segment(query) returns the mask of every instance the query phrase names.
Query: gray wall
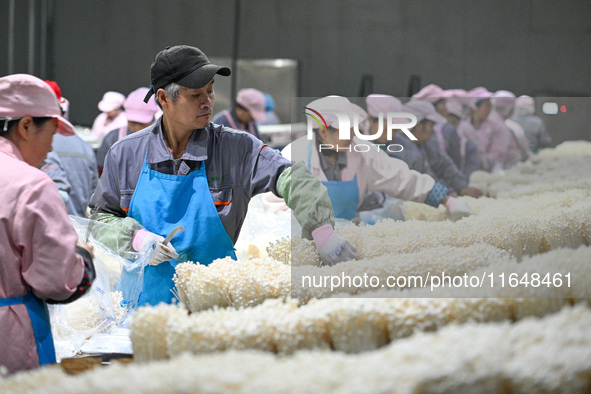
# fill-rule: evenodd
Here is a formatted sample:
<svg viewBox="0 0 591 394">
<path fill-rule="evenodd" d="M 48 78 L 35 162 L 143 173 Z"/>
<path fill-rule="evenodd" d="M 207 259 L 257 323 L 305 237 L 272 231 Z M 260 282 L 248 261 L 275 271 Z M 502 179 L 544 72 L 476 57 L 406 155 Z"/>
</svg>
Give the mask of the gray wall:
<svg viewBox="0 0 591 394">
<path fill-rule="evenodd" d="M 410 75 L 420 75 L 422 85 L 436 83 L 445 88 L 471 88 L 482 84 L 490 90 L 507 89 L 519 94 L 570 95 L 591 95 L 591 2 L 587 0 L 396 0 L 298 0 L 242 0 L 240 48 L 239 56 L 243 58 L 291 58 L 300 61 L 299 96 L 320 96 L 330 94 L 358 96 L 361 75 L 370 74 L 374 76 L 373 92 L 406 96 Z M 149 67 L 156 53 L 165 46 L 183 43 L 198 46 L 211 57 L 228 57 L 232 55 L 234 17 L 234 0 L 132 0 L 128 1 L 52 0 L 16 0 L 14 72 L 32 72 L 41 77 L 58 81 L 64 94 L 71 102 L 71 118 L 74 123 L 89 125 L 98 113 L 97 104 L 105 90 L 117 90 L 125 94 L 139 86 L 149 86 Z M 29 64 L 29 4 L 35 4 L 35 62 Z M 8 59 L 8 29 L 4 27 L 0 33 L 0 58 Z M 0 0 L 3 20 L 7 20 L 10 0 Z M 0 63 L 0 75 L 8 74 L 8 61 Z M 47 20 L 47 36 L 43 35 L 43 20 Z"/>
</svg>

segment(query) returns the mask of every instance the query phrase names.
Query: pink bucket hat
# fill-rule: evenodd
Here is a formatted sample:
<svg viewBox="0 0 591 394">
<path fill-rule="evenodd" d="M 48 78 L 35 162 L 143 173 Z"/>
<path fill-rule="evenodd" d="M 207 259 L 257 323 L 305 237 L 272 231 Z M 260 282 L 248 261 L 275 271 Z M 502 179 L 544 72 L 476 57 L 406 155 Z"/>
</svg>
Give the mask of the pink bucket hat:
<svg viewBox="0 0 591 394">
<path fill-rule="evenodd" d="M 427 101 L 433 104 L 442 99 L 445 99 L 444 94 L 444 90 L 437 85 L 433 84 L 429 84 L 423 88 L 418 92 L 411 97 L 411 100 L 419 99 Z"/>
<path fill-rule="evenodd" d="M 253 119 L 257 121 L 262 121 L 266 119 L 266 100 L 264 94 L 260 91 L 256 89 L 252 88 L 245 88 L 247 89 L 242 89 L 237 93 L 236 102 L 241 106 L 248 110 Z"/>
<path fill-rule="evenodd" d="M 446 100 L 446 107 L 449 114 L 456 116 L 459 118 L 463 118 L 463 107 L 461 103 L 456 99 L 455 98 L 451 98 Z"/>
<path fill-rule="evenodd" d="M 443 91 L 443 97 L 448 98 L 446 99 L 453 98 L 462 98 L 466 96 L 466 91 L 463 89 L 448 89 Z"/>
<path fill-rule="evenodd" d="M 499 90 L 494 93 L 492 99 L 494 106 L 500 108 L 513 108 L 515 105 L 516 97 L 512 92 L 504 90 Z"/>
<path fill-rule="evenodd" d="M 422 100 L 412 100 L 403 105 L 402 108 L 403 112 L 407 112 L 412 114 L 416 116 L 418 121 L 426 119 L 434 122 L 435 123 L 447 123 L 447 119 L 445 118 L 436 111 L 434 106 L 430 103 L 426 101 Z"/>
<path fill-rule="evenodd" d="M 371 94 L 366 97 L 366 101 L 367 111 L 371 117 L 378 117 L 380 113 L 396 112 L 400 112 L 402 104 L 398 98 L 389 95 L 377 94 Z"/>
<path fill-rule="evenodd" d="M 465 103 L 470 106 L 474 108 L 479 102 L 486 99 L 490 99 L 494 94 L 483 87 L 477 87 L 465 93 Z"/>
<path fill-rule="evenodd" d="M 515 108 L 516 114 L 521 115 L 533 115 L 535 112 L 535 100 L 531 96 L 523 95 L 516 98 L 515 104 Z"/>
<path fill-rule="evenodd" d="M 123 104 L 126 116 L 129 121 L 145 124 L 150 123 L 154 120 L 155 115 L 159 109 L 154 100 L 154 96 L 149 97 L 148 103 L 144 102 L 144 98 L 147 94 L 149 90 L 147 87 L 141 87 L 129 93 Z"/>
<path fill-rule="evenodd" d="M 353 119 L 353 115 L 356 111 L 350 101 L 346 98 L 341 96 L 331 95 L 312 101 L 306 105 L 305 109 L 315 111 L 321 114 L 322 118 L 318 120 L 324 128 L 323 121 L 326 121 L 326 125 L 335 129 L 339 129 L 339 121 L 335 112 L 343 113 L 349 116 L 349 119 Z M 319 128 L 320 126 L 318 122 L 312 121 L 312 128 Z M 318 114 L 314 113 L 310 113 L 311 116 L 317 117 Z M 359 119 L 360 123 L 363 119 Z"/>
<path fill-rule="evenodd" d="M 25 74 L 14 74 L 0 78 L 0 117 L 7 121 L 11 119 L 18 119 L 26 116 L 37 117 L 51 117 L 58 120 L 58 125 L 57 132 L 66 136 L 70 136 L 75 134 L 74 126 L 63 117 L 58 98 L 52 89 L 45 81 L 31 75 Z"/>
<path fill-rule="evenodd" d="M 98 103 L 98 107 L 101 112 L 109 112 L 114 110 L 120 108 L 125 100 L 125 96 L 119 92 L 111 91 L 107 91 L 103 96 L 102 100 Z"/>
</svg>

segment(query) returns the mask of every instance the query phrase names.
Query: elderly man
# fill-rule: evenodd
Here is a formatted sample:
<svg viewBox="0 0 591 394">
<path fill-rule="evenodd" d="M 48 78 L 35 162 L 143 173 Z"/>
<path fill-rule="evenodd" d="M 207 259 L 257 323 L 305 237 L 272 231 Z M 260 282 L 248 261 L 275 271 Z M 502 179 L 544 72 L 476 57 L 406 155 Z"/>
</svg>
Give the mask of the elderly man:
<svg viewBox="0 0 591 394">
<path fill-rule="evenodd" d="M 149 246 L 155 248 L 145 269 L 142 295 L 139 304 L 154 304 L 171 301 L 175 267 L 179 262 L 191 261 L 207 264 L 218 258 L 235 257 L 234 246 L 245 218 L 249 201 L 256 194 L 269 191 L 284 199 L 302 226 L 302 236 L 314 239 L 321 258 L 329 264 L 356 258 L 356 248 L 333 231 L 333 212 L 326 189 L 308 172 L 303 164 L 293 165 L 277 151 L 266 146 L 251 134 L 211 123 L 214 101 L 214 75 L 229 76 L 230 69 L 212 64 L 203 52 L 192 46 L 173 46 L 158 53 L 151 67 L 152 86 L 144 101 L 156 94 L 156 103 L 162 108 L 163 116 L 148 128 L 123 138 L 113 145 L 106 155 L 103 174 L 89 205 L 101 221 L 114 224 L 115 228 L 96 233 L 96 237 L 120 253 L 132 250 L 143 251 Z M 186 229 L 172 238 L 171 244 L 164 245 L 164 237 L 179 225 Z"/>
</svg>

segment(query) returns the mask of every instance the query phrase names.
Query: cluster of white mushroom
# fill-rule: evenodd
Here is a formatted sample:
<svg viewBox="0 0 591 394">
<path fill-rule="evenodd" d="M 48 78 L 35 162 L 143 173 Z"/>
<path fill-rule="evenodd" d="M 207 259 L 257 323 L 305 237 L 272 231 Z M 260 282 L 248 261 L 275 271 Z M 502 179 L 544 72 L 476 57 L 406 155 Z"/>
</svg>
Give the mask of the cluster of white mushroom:
<svg viewBox="0 0 591 394">
<path fill-rule="evenodd" d="M 295 300 L 267 300 L 262 304 L 252 308 L 236 309 L 213 309 L 188 315 L 185 309 L 174 306 L 163 308 L 157 320 L 141 311 L 133 318 L 132 339 L 136 360 L 150 359 L 149 352 L 140 351 L 152 345 L 140 343 L 145 339 L 160 338 L 160 349 L 166 342 L 166 355 L 172 357 L 187 351 L 198 353 L 250 348 L 288 354 L 301 349 L 333 349 L 353 353 L 376 349 L 396 339 L 409 336 L 416 332 L 435 330 L 452 323 L 464 323 L 469 321 L 486 322 L 504 320 L 518 320 L 528 316 L 541 316 L 558 311 L 561 307 L 591 297 L 588 263 L 591 259 L 591 246 L 577 249 L 562 249 L 524 259 L 520 264 L 515 259 L 507 258 L 491 262 L 490 266 L 471 271 L 469 275 L 484 279 L 483 285 L 452 285 L 435 292 L 432 286 L 401 291 L 381 290 L 365 294 L 366 298 L 339 298 L 315 299 L 302 306 Z M 154 330 L 155 334 L 134 333 L 138 330 Z M 542 275 L 533 282 L 534 274 Z M 500 274 L 506 275 L 502 284 Z M 523 280 L 527 273 L 528 282 Z M 544 281 L 546 272 L 549 278 Z"/>
<path fill-rule="evenodd" d="M 115 363 L 107 368 L 99 368 L 74 376 L 67 375 L 58 367 L 50 367 L 0 378 L 0 393 L 77 393 L 85 387 L 97 393 L 126 392 L 158 393 L 162 392 L 297 393 L 313 391 L 343 393 L 376 392 L 545 392 L 581 393 L 591 391 L 591 337 L 588 330 L 591 325 L 591 310 L 580 305 L 575 307 L 565 307 L 558 313 L 541 319 L 531 318 L 514 323 L 465 324 L 446 327 L 435 333 L 421 333 L 372 352 L 360 354 L 346 354 L 339 352 L 301 351 L 289 357 L 281 357 L 268 352 L 246 351 L 231 351 L 214 354 L 196 355 L 184 354 L 174 359 L 144 363 L 121 364 Z"/>
<path fill-rule="evenodd" d="M 291 286 L 291 296 L 305 301 L 315 298 L 326 298 L 338 293 L 344 293 L 355 295 L 374 290 L 382 285 L 387 286 L 386 281 L 390 278 L 405 278 L 396 282 L 396 289 L 403 289 L 423 286 L 425 281 L 432 275 L 439 275 L 444 272 L 448 275 L 460 275 L 510 257 L 508 252 L 486 244 L 476 244 L 467 247 L 443 246 L 430 247 L 413 253 L 394 253 L 361 260 L 352 260 L 332 266 L 302 266 L 292 267 Z M 393 298 L 400 295 L 393 294 Z"/>
<path fill-rule="evenodd" d="M 337 232 L 355 244 L 358 250 L 359 260 L 395 253 L 410 253 L 442 245 L 461 247 L 485 243 L 507 251 L 519 258 L 526 255 L 532 255 L 563 247 L 574 247 L 591 244 L 591 187 L 584 189 L 571 189 L 561 192 L 549 192 L 537 195 L 529 195 L 513 199 L 504 199 L 460 197 L 469 203 L 476 215 L 454 222 L 440 220 L 448 214 L 437 209 L 421 204 L 406 202 L 403 209 L 407 212 L 412 212 L 413 217 L 418 220 L 397 221 L 385 219 L 372 226 L 358 226 L 351 224 L 338 227 Z M 293 265 L 321 265 L 320 259 L 312 242 L 295 238 L 283 238 L 268 246 L 267 251 L 270 256 L 280 261 L 289 262 Z"/>
<path fill-rule="evenodd" d="M 321 261 L 315 244 L 309 240 L 297 237 L 283 237 L 269 244 L 266 249 L 269 256 L 270 257 L 285 264 L 293 266 L 322 266 Z"/>
<path fill-rule="evenodd" d="M 463 248 L 443 246 L 430 248 L 412 254 L 391 254 L 358 261 L 354 260 L 331 266 L 300 266 L 290 267 L 271 258 L 237 261 L 227 258 L 214 261 L 210 266 L 188 263 L 178 265 L 174 279 L 178 298 L 192 313 L 215 307 L 245 307 L 257 305 L 269 298 L 285 298 L 290 296 L 304 302 L 314 298 L 325 298 L 337 293 L 358 294 L 376 289 L 368 282 L 359 284 L 359 280 L 350 278 L 372 277 L 372 282 L 385 283 L 388 277 L 413 277 L 413 283 L 398 283 L 398 288 L 414 287 L 417 279 L 425 280 L 428 275 L 439 274 L 445 272 L 449 275 L 463 274 L 479 267 L 485 267 L 495 261 L 510 257 L 507 252 L 486 244 L 478 244 Z M 323 279 L 332 277 L 345 279 L 336 282 Z M 305 286 L 308 279 L 319 286 Z"/>
<path fill-rule="evenodd" d="M 552 192 L 534 196 L 527 196 L 517 199 L 498 199 L 461 197 L 467 200 L 477 214 L 455 222 L 448 221 L 426 222 L 415 220 L 402 221 L 383 220 L 372 226 L 356 226 L 352 224 L 342 227 L 338 232 L 357 246 L 359 258 L 364 259 L 392 253 L 409 253 L 436 246 L 443 245 L 462 247 L 480 243 L 485 243 L 507 251 L 520 258 L 525 255 L 531 255 L 562 247 L 576 247 L 583 244 L 588 244 L 591 237 L 591 190 L 573 189 L 561 193 Z"/>
<path fill-rule="evenodd" d="M 269 258 L 246 260 L 234 260 L 228 257 L 216 260 L 208 266 L 187 262 L 178 265 L 173 279 L 175 283 L 177 297 L 190 311 L 195 312 L 211 308 L 215 306 L 224 307 L 245 307 L 259 304 L 268 298 L 280 298 L 289 296 L 291 288 L 290 273 L 290 267 L 286 265 Z"/>
<path fill-rule="evenodd" d="M 552 149 L 545 149 L 528 161 L 520 164 L 504 172 L 498 173 L 490 173 L 479 171 L 474 172 L 470 179 L 471 186 L 480 188 L 489 196 L 504 198 L 513 198 L 528 195 L 533 195 L 551 191 L 564 191 L 570 189 L 589 189 L 591 185 L 591 143 L 587 141 L 567 141 Z"/>
</svg>

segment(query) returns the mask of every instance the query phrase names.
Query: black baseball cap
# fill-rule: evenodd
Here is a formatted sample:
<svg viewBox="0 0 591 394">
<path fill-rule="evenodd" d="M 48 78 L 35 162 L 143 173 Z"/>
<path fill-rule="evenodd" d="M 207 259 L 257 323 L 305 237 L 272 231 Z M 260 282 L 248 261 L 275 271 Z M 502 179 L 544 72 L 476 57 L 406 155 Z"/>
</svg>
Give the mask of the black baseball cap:
<svg viewBox="0 0 591 394">
<path fill-rule="evenodd" d="M 158 89 L 163 88 L 173 82 L 188 88 L 198 89 L 204 86 L 217 74 L 224 76 L 228 76 L 232 73 L 229 68 L 216 65 L 210 63 L 206 55 L 199 49 L 195 47 L 183 45 L 167 47 L 156 55 L 154 62 L 151 66 L 151 87 L 143 101 L 147 103 L 152 94 L 156 93 Z"/>
</svg>

